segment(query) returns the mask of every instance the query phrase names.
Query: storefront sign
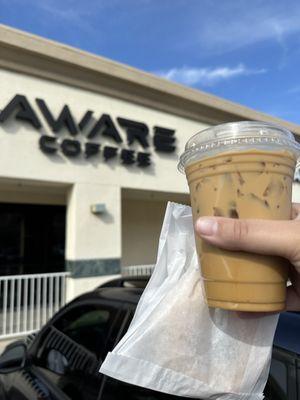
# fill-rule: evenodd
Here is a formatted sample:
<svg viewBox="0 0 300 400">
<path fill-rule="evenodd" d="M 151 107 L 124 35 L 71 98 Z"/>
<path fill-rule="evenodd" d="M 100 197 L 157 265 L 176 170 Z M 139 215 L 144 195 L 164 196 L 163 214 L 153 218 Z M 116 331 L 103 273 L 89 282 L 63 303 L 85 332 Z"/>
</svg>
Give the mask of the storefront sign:
<svg viewBox="0 0 300 400">
<path fill-rule="evenodd" d="M 46 103 L 43 99 L 36 99 L 37 105 L 53 135 L 41 134 L 39 141 L 40 150 L 47 154 L 54 154 L 61 152 L 68 157 L 78 157 L 82 155 L 87 159 L 94 157 L 101 156 L 104 161 L 119 157 L 122 164 L 127 165 L 135 164 L 140 167 L 146 167 L 151 165 L 151 152 L 149 154 L 150 142 L 156 152 L 171 153 L 175 151 L 175 130 L 157 126 L 153 127 L 153 134 L 149 136 L 149 128 L 145 123 L 127 119 L 125 118 L 117 117 L 118 127 L 109 114 L 102 114 L 99 119 L 94 120 L 93 115 L 93 111 L 87 110 L 81 119 L 79 123 L 77 123 L 71 112 L 70 108 L 66 104 L 62 109 L 57 118 L 54 118 L 52 113 Z M 18 121 L 23 121 L 32 125 L 32 127 L 38 131 L 42 128 L 41 120 L 32 107 L 26 96 L 17 94 L 13 98 L 3 109 L 0 114 L 0 123 L 4 124 L 9 118 L 14 118 Z M 111 139 L 115 145 L 113 146 L 104 146 L 96 140 L 107 137 Z M 123 148 L 123 139 L 121 134 L 124 129 L 127 139 L 127 144 L 128 148 Z M 71 138 L 61 138 L 59 135 L 62 130 L 67 130 Z M 136 151 L 129 147 L 137 142 L 142 151 Z"/>
</svg>

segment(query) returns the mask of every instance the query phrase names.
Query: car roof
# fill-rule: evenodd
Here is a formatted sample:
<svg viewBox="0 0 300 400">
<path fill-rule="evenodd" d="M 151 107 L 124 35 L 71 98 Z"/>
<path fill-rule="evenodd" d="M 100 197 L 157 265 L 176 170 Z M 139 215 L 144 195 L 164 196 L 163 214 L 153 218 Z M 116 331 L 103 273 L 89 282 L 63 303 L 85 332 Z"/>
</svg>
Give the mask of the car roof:
<svg viewBox="0 0 300 400">
<path fill-rule="evenodd" d="M 300 354 L 300 343 L 299 339 L 300 327 L 300 313 L 296 312 L 285 312 L 280 314 L 278 323 L 274 338 L 274 345 L 295 353 Z"/>
<path fill-rule="evenodd" d="M 112 300 L 137 304 L 142 294 L 144 289 L 140 288 L 132 287 L 128 287 L 118 288 L 113 287 L 111 288 L 99 288 L 98 287 L 97 292 L 100 297 L 104 299 Z"/>
<path fill-rule="evenodd" d="M 73 302 L 77 301 L 93 299 L 107 300 L 124 303 L 137 304 L 143 292 L 143 288 L 129 287 L 100 287 L 92 291 L 84 294 L 80 296 L 73 300 Z"/>
</svg>

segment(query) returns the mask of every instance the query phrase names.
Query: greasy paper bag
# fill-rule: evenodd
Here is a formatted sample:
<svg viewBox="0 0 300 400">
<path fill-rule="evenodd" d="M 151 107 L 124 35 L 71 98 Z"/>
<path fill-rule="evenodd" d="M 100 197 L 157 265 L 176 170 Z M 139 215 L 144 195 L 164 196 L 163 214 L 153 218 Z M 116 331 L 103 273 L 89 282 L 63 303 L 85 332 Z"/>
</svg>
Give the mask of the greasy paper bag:
<svg viewBox="0 0 300 400">
<path fill-rule="evenodd" d="M 279 315 L 245 317 L 233 311 L 208 308 L 205 301 L 195 246 L 191 208 L 180 204 L 168 203 L 160 238 L 156 265 L 152 276 L 139 302 L 133 319 L 128 331 L 113 351 L 108 354 L 99 372 L 135 385 L 180 396 L 205 399 L 263 399 L 262 393 L 268 376 L 273 338 Z"/>
</svg>

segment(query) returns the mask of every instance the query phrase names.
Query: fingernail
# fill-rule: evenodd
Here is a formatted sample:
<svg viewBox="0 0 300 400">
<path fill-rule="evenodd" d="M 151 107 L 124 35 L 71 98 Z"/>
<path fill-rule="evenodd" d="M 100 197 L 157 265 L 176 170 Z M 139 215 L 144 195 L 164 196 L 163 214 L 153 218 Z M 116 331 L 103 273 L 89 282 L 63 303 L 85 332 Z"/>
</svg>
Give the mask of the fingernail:
<svg viewBox="0 0 300 400">
<path fill-rule="evenodd" d="M 214 235 L 217 231 L 218 226 L 217 221 L 211 218 L 201 218 L 197 220 L 196 225 L 196 231 L 201 235 L 206 236 L 210 236 Z"/>
</svg>

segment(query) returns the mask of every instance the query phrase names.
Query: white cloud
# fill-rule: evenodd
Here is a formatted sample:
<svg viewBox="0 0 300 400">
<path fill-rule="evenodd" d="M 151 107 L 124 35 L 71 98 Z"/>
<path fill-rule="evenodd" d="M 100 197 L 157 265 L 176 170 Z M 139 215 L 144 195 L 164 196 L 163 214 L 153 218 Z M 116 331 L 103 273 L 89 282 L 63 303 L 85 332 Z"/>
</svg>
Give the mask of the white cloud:
<svg viewBox="0 0 300 400">
<path fill-rule="evenodd" d="M 286 52 L 286 37 L 300 32 L 300 3 L 297 1 L 290 1 L 288 5 L 284 2 L 279 2 L 264 0 L 254 0 L 250 3 L 245 1 L 228 0 L 215 6 L 215 14 L 211 8 L 196 29 L 196 41 L 206 53 L 223 53 L 268 40 L 277 43 Z"/>
<path fill-rule="evenodd" d="M 48 14 L 50 14 L 57 18 L 64 20 L 69 21 L 77 22 L 81 18 L 85 17 L 89 15 L 89 13 L 86 14 L 84 10 L 72 8 L 73 9 L 55 7 L 53 4 L 49 4 L 46 2 L 42 2 L 39 6 L 41 10 Z"/>
<path fill-rule="evenodd" d="M 62 21 L 77 23 L 82 23 L 88 25 L 88 19 L 95 14 L 95 12 L 101 9 L 102 2 L 97 0 L 89 0 L 88 4 L 74 0 L 65 0 L 62 2 L 59 0 L 45 0 L 41 1 L 31 0 L 27 0 L 28 6 L 45 14 L 46 18 L 52 17 Z M 9 0 L 10 3 L 18 4 L 23 3 L 23 0 Z"/>
<path fill-rule="evenodd" d="M 219 81 L 226 80 L 240 76 L 246 76 L 256 74 L 261 74 L 266 72 L 266 69 L 250 69 L 242 64 L 238 64 L 237 66 L 233 67 L 228 67 L 204 68 L 193 68 L 185 66 L 180 68 L 174 68 L 167 70 L 163 70 L 154 72 L 154 74 L 158 75 L 164 78 L 178 82 L 183 84 L 192 86 L 197 84 L 205 86 L 211 86 L 219 82 Z"/>
<path fill-rule="evenodd" d="M 90 21 L 91 18 L 94 14 L 97 9 L 97 0 L 91 0 L 87 6 L 83 3 L 76 0 L 65 0 L 63 3 L 58 0 L 45 0 L 38 2 L 35 0 L 27 0 L 35 7 L 46 16 L 44 17 L 45 23 L 51 24 L 54 18 L 58 23 L 67 24 L 66 26 L 73 26 L 77 29 L 94 35 L 97 34 L 97 30 Z M 12 1 L 18 2 L 21 0 L 9 0 Z"/>
<path fill-rule="evenodd" d="M 298 85 L 295 86 L 287 90 L 287 94 L 296 94 L 300 93 L 300 86 Z"/>
</svg>

